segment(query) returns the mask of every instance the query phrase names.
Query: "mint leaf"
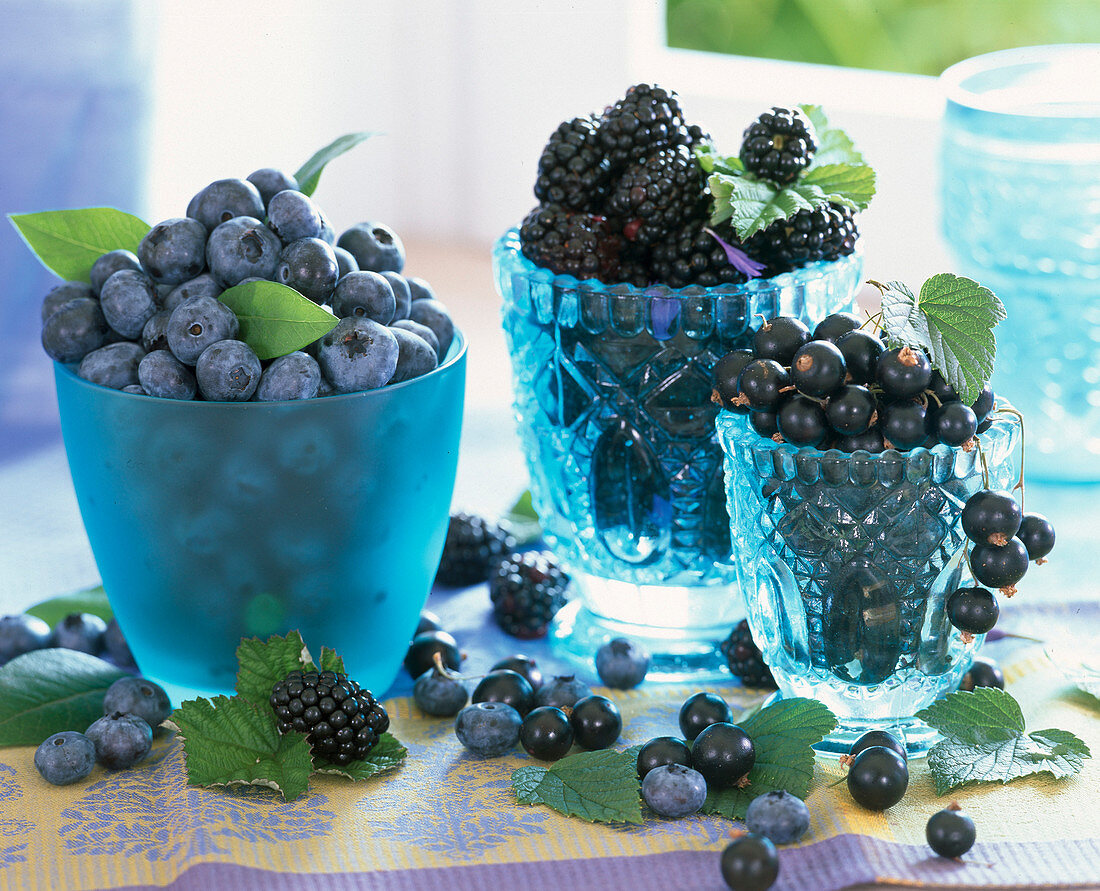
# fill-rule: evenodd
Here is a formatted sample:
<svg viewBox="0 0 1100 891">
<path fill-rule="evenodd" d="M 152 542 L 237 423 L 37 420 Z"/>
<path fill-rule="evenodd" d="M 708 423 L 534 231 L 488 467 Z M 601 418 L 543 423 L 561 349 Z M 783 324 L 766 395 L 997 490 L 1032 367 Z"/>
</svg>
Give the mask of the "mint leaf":
<svg viewBox="0 0 1100 891">
<path fill-rule="evenodd" d="M 238 338 L 248 344 L 261 360 L 276 358 L 303 348 L 332 330 L 339 320 L 330 312 L 310 300 L 294 289 L 275 282 L 260 281 L 239 284 L 223 292 L 218 298 L 233 310 L 241 324 Z"/>
<path fill-rule="evenodd" d="M 298 631 L 292 631 L 284 637 L 273 636 L 264 641 L 254 638 L 242 639 L 236 651 L 239 666 L 235 691 L 241 698 L 258 706 L 267 706 L 273 686 L 293 670 L 300 670 L 311 664 L 311 657 Z"/>
<path fill-rule="evenodd" d="M 538 783 L 534 784 L 536 768 L 522 768 L 513 774 L 513 786 L 520 802 L 544 804 L 568 816 L 574 816 L 590 822 L 642 823 L 640 784 L 637 774 L 636 755 L 608 750 L 597 750 L 568 755 L 547 768 Z"/>
<path fill-rule="evenodd" d="M 976 688 L 973 692 L 959 691 L 950 694 L 917 713 L 917 717 L 941 732 L 945 738 L 929 750 L 928 763 L 939 795 L 971 782 L 1009 782 L 1020 777 L 1037 773 L 1048 773 L 1058 779 L 1080 772 L 1084 759 L 1092 757 L 1087 745 L 1071 732 L 1055 729 L 1025 733 L 1024 719 L 1019 705 L 1011 695 L 996 688 Z"/>
<path fill-rule="evenodd" d="M 876 180 L 874 170 L 866 165 L 834 164 L 814 165 L 805 171 L 798 181 L 799 185 L 815 185 L 824 195 L 826 201 L 859 210 L 866 209 L 874 195 L 876 190 Z"/>
<path fill-rule="evenodd" d="M 515 539 L 517 547 L 528 545 L 538 540 L 543 534 L 538 516 L 533 506 L 532 493 L 527 489 L 501 519 L 500 523 Z"/>
<path fill-rule="evenodd" d="M 238 697 L 217 696 L 211 701 L 203 698 L 185 701 L 173 714 L 173 721 L 183 737 L 189 784 L 202 786 L 245 785 L 265 786 L 279 791 L 287 801 L 293 799 L 306 791 L 313 767 L 310 756 L 310 746 L 304 733 L 280 734 L 277 729 L 274 714 L 269 708 L 259 708 Z"/>
<path fill-rule="evenodd" d="M 61 210 L 8 215 L 16 229 L 43 265 L 65 280 L 89 282 L 91 266 L 103 254 L 120 248 L 134 252 L 151 227 L 137 217 L 109 207 L 94 208 Z"/>
<path fill-rule="evenodd" d="M 99 585 L 68 594 L 57 596 L 41 602 L 25 610 L 27 614 L 35 616 L 52 626 L 71 613 L 89 613 L 108 621 L 114 616 L 106 596 L 103 586 Z"/>
<path fill-rule="evenodd" d="M 792 698 L 780 700 L 739 720 L 739 726 L 752 738 L 756 754 L 754 766 L 748 775 L 749 785 L 745 788 L 731 788 L 709 792 L 702 809 L 704 813 L 719 814 L 731 819 L 744 819 L 749 805 L 754 798 L 769 791 L 784 790 L 805 799 L 812 783 L 815 755 L 812 745 L 821 741 L 836 725 L 836 717 L 823 703 L 803 698 Z"/>
<path fill-rule="evenodd" d="M 826 203 L 825 194 L 816 186 L 797 183 L 779 190 L 768 183 L 741 176 L 716 173 L 710 176 L 708 182 L 714 201 L 714 211 L 711 218 L 712 225 L 717 225 L 727 219 L 731 220 L 739 237 L 744 240 L 774 223 L 788 218 L 799 211 L 811 209 Z"/>
<path fill-rule="evenodd" d="M 318 185 L 320 176 L 324 168 L 328 163 L 376 134 L 372 132 L 356 132 L 339 137 L 328 145 L 318 151 L 303 164 L 294 175 L 299 184 L 299 190 L 307 195 L 312 195 Z"/>
<path fill-rule="evenodd" d="M 536 765 L 529 765 L 515 770 L 511 779 L 511 783 L 519 803 L 526 804 L 540 804 L 544 803 L 538 794 L 537 789 L 549 769 Z"/>
<path fill-rule="evenodd" d="M 0 746 L 37 745 L 54 733 L 66 730 L 84 732 L 93 721 L 103 716 L 103 697 L 108 687 L 115 681 L 128 675 L 102 660 L 74 650 L 51 648 L 29 652 L 13 659 L 0 668 Z"/>
<path fill-rule="evenodd" d="M 941 273 L 930 278 L 922 285 L 917 305 L 926 320 L 932 364 L 955 390 L 965 405 L 975 401 L 993 374 L 996 343 L 993 328 L 1007 316 L 1004 306 L 991 290 L 970 279 L 948 273 Z"/>
<path fill-rule="evenodd" d="M 339 775 L 352 780 L 362 780 L 393 769 L 401 765 L 407 756 L 407 749 L 389 733 L 383 733 L 378 742 L 365 759 L 354 761 L 346 765 L 337 765 L 321 757 L 313 757 L 313 772 L 318 774 Z"/>
</svg>

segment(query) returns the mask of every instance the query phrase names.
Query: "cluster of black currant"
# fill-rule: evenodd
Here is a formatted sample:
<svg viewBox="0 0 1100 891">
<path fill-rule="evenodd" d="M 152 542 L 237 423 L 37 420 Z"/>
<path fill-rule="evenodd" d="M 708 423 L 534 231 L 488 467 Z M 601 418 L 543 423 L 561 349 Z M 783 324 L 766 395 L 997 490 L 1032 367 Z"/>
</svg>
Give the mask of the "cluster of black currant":
<svg viewBox="0 0 1100 891">
<path fill-rule="evenodd" d="M 922 350 L 906 346 L 889 350 L 882 337 L 852 313 L 835 313 L 822 320 L 812 332 L 800 319 L 781 315 L 768 320 L 754 333 L 752 349 L 732 350 L 715 364 L 713 401 L 734 412 L 749 413 L 752 426 L 760 435 L 800 446 L 878 453 L 888 448 L 903 451 L 939 443 L 966 448 L 974 436 L 989 427 L 994 406 L 994 391 L 987 385 L 972 406 L 965 405 Z"/>
</svg>

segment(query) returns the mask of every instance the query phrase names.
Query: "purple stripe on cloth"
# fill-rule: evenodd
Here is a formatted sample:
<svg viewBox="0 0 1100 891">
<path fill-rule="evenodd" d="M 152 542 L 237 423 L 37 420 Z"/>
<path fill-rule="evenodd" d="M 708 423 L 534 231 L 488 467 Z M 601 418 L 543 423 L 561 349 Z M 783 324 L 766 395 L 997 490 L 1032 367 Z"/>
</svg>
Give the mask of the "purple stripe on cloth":
<svg viewBox="0 0 1100 891">
<path fill-rule="evenodd" d="M 205 863 L 194 865 L 170 885 L 130 887 L 125 891 L 147 891 L 166 887 L 172 891 L 206 891 L 210 888 L 231 888 L 235 891 L 440 891 L 501 891 L 507 889 L 624 888 L 634 891 L 666 891 L 677 888 L 722 889 L 718 851 L 679 851 L 643 856 L 429 868 L 361 873 L 319 874 L 281 873 L 229 864 Z M 780 850 L 780 875 L 773 891 L 833 891 L 878 881 L 934 888 L 1059 888 L 1092 887 L 1100 876 L 1100 840 L 1063 840 L 1047 843 L 979 843 L 961 862 L 937 857 L 924 845 L 902 845 L 854 835 L 844 835 L 800 848 Z"/>
</svg>

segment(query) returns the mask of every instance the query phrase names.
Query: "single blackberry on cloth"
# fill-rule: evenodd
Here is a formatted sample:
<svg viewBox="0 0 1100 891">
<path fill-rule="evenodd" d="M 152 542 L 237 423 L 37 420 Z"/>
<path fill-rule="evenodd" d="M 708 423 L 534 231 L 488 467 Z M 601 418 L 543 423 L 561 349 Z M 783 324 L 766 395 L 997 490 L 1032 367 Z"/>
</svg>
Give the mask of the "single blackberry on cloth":
<svg viewBox="0 0 1100 891">
<path fill-rule="evenodd" d="M 590 211 L 598 209 L 606 198 L 611 177 L 610 164 L 599 141 L 600 120 L 586 115 L 562 123 L 550 137 L 538 161 L 538 174 L 534 188 L 535 197 L 543 204 L 556 204 L 570 210 Z"/>
<path fill-rule="evenodd" d="M 762 653 L 753 640 L 747 620 L 741 620 L 721 645 L 721 651 L 727 660 L 731 673 L 740 679 L 745 687 L 772 688 L 778 687 L 770 670 L 764 661 Z"/>
<path fill-rule="evenodd" d="M 710 199 L 705 190 L 705 175 L 688 146 L 678 145 L 655 150 L 629 166 L 615 182 L 606 204 L 608 214 L 617 221 L 621 232 L 629 241 L 649 245 L 659 243 L 688 224 L 707 219 Z"/>
<path fill-rule="evenodd" d="M 372 695 L 342 673 L 329 671 L 317 672 L 295 670 L 274 685 L 269 701 L 275 713 L 280 734 L 295 731 L 307 734 L 313 753 L 341 766 L 365 758 L 389 726 L 389 718 L 384 708 Z"/>
<path fill-rule="evenodd" d="M 601 117 L 599 136 L 603 149 L 610 162 L 613 175 L 634 161 L 646 155 L 655 147 L 691 143 L 705 138 L 698 129 L 685 126 L 683 113 L 675 94 L 658 86 L 641 83 L 630 87 L 623 98 L 607 109 Z"/>
<path fill-rule="evenodd" d="M 559 568 L 550 555 L 544 552 L 528 552 L 521 554 L 513 554 L 501 562 L 489 581 L 489 591 L 495 620 L 506 633 L 522 639 L 535 639 L 545 635 L 553 618 L 566 601 L 565 594 L 570 578 Z"/>
<path fill-rule="evenodd" d="M 527 215 L 520 227 L 521 252 L 536 265 L 549 269 L 556 274 L 568 274 L 580 279 L 596 278 L 607 283 L 617 281 L 622 239 L 613 233 L 604 217 L 566 209 L 558 204 L 538 206 Z"/>
<path fill-rule="evenodd" d="M 756 176 L 781 186 L 793 182 L 809 164 L 817 148 L 816 137 L 813 126 L 801 110 L 773 107 L 770 112 L 765 112 L 745 130 L 740 151 L 740 158 L 746 170 Z"/>
<path fill-rule="evenodd" d="M 450 517 L 447 533 L 442 554 L 435 578 L 436 583 L 446 587 L 465 587 L 487 581 L 494 566 L 514 548 L 515 542 L 511 535 L 497 524 L 476 515 L 459 512 Z"/>
</svg>

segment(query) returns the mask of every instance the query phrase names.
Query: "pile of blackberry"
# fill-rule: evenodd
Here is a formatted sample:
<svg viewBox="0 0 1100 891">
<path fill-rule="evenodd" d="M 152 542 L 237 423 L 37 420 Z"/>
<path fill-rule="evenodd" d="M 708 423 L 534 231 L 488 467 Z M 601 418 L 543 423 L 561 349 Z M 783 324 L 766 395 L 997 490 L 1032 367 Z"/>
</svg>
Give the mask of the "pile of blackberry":
<svg viewBox="0 0 1100 891">
<path fill-rule="evenodd" d="M 520 639 L 535 639 L 546 635 L 551 621 L 565 602 L 569 579 L 547 552 L 526 552 L 513 554 L 501 562 L 489 580 L 489 590 L 495 622 L 507 633 Z"/>
<path fill-rule="evenodd" d="M 465 587 L 487 581 L 493 568 L 506 556 L 511 553 L 515 545 L 513 537 L 499 525 L 476 515 L 460 512 L 450 516 L 443 552 L 437 570 L 435 579 L 436 583 L 445 587 Z"/>
<path fill-rule="evenodd" d="M 721 650 L 733 675 L 739 678 L 744 686 L 748 687 L 773 689 L 777 686 L 770 669 L 764 659 L 761 651 L 754 641 L 747 620 L 741 620 L 721 645 Z"/>
</svg>

